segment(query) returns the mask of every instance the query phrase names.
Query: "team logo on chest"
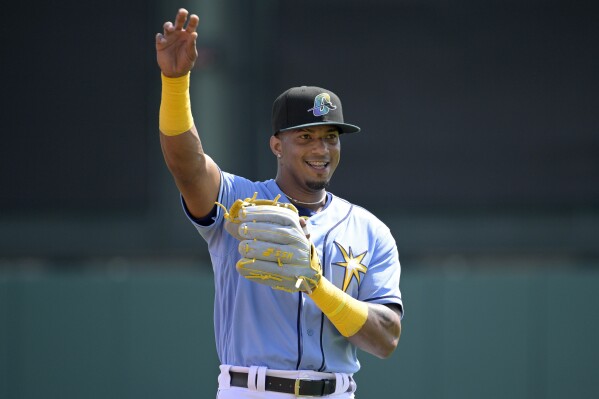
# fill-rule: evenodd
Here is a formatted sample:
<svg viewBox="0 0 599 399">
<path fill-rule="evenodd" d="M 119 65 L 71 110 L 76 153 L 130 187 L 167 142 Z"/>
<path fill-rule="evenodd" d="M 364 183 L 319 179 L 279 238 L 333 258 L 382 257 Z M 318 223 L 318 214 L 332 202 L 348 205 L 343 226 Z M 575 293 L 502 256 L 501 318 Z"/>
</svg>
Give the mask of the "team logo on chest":
<svg viewBox="0 0 599 399">
<path fill-rule="evenodd" d="M 349 252 L 341 245 L 339 243 L 335 242 L 341 253 L 345 261 L 333 263 L 334 264 L 345 268 L 345 273 L 344 277 L 342 290 L 345 292 L 351 281 L 355 276 L 358 285 L 360 282 L 360 272 L 364 274 L 367 272 L 367 266 L 361 263 L 367 253 L 366 251 L 361 254 L 354 256 L 351 247 L 349 247 Z"/>
</svg>

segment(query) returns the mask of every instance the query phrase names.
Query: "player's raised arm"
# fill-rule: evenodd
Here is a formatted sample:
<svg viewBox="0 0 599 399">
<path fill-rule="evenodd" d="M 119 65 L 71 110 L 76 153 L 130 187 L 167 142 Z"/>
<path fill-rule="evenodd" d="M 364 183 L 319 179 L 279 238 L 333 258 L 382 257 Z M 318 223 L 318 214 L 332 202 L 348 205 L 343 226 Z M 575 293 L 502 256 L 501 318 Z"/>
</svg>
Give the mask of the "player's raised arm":
<svg viewBox="0 0 599 399">
<path fill-rule="evenodd" d="M 204 153 L 201 143 L 191 112 L 189 92 L 190 72 L 197 58 L 196 37 L 199 20 L 197 15 L 189 15 L 186 9 L 179 9 L 174 23 L 166 22 L 163 27 L 163 32 L 156 35 L 156 45 L 157 61 L 162 73 L 162 94 L 160 112 L 160 140 L 165 161 L 192 215 L 199 218 L 209 214 L 217 198 L 220 181 L 220 174 L 218 168 L 212 159 Z"/>
</svg>

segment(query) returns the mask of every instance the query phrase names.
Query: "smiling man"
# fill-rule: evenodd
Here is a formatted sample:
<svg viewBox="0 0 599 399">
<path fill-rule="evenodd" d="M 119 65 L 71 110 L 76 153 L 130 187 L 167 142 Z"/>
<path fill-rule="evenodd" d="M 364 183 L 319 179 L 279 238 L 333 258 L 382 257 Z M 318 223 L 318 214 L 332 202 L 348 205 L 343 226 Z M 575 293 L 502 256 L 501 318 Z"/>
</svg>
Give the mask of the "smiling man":
<svg viewBox="0 0 599 399">
<path fill-rule="evenodd" d="M 358 127 L 343 122 L 343 114 L 340 100 L 335 94 L 322 88 L 302 86 L 285 91 L 274 102 L 272 123 L 273 135 L 270 141 L 272 151 L 278 158 L 278 169 L 276 181 L 279 186 L 289 197 L 313 200 L 320 198 L 320 204 L 324 206 L 325 191 L 340 159 L 340 145 L 339 134 L 361 131 Z"/>
<path fill-rule="evenodd" d="M 345 123 L 340 99 L 331 90 L 309 86 L 291 88 L 280 95 L 273 103 L 270 147 L 278 162 L 276 178 L 259 183 L 222 171 L 204 150 L 191 113 L 189 90 L 190 72 L 197 57 L 196 45 L 198 17 L 180 8 L 174 24 L 168 21 L 156 38 L 157 60 L 162 72 L 162 96 L 160 112 L 160 139 L 166 163 L 180 191 L 184 211 L 209 247 L 215 278 L 214 328 L 220 367 L 218 398 L 293 398 L 299 396 L 354 398 L 357 385 L 353 376 L 361 368 L 357 356 L 358 347 L 381 358 L 388 357 L 397 347 L 400 336 L 403 305 L 399 288 L 400 266 L 396 244 L 388 228 L 370 212 L 328 192 L 327 187 L 340 161 L 340 137 L 361 131 L 357 126 Z M 240 275 L 235 268 L 242 255 L 238 252 L 239 241 L 225 230 L 225 214 L 216 202 L 228 209 L 239 199 L 250 198 L 255 194 L 260 198 L 292 203 L 298 209 L 321 270 L 313 289 L 291 293 L 278 290 Z"/>
</svg>

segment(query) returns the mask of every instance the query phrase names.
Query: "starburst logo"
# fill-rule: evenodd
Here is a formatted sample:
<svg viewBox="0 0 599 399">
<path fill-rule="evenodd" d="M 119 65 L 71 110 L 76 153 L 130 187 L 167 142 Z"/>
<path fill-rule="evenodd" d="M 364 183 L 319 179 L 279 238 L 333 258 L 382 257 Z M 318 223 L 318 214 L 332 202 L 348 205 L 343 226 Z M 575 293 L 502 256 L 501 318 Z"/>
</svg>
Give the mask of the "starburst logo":
<svg viewBox="0 0 599 399">
<path fill-rule="evenodd" d="M 360 273 L 366 274 L 367 270 L 367 266 L 361 263 L 368 252 L 366 251 L 361 254 L 354 256 L 351 247 L 349 247 L 349 252 L 344 249 L 339 243 L 335 242 L 335 243 L 340 250 L 344 259 L 344 262 L 337 262 L 333 264 L 346 268 L 345 273 L 342 290 L 345 292 L 351 281 L 355 277 L 358 284 L 360 283 Z"/>
</svg>

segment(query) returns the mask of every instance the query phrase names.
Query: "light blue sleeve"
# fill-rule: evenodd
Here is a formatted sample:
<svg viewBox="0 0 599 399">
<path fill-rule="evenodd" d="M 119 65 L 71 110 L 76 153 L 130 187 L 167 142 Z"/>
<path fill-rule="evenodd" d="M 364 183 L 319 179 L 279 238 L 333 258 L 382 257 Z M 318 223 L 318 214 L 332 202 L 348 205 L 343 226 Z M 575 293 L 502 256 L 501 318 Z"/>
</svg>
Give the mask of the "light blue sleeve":
<svg viewBox="0 0 599 399">
<path fill-rule="evenodd" d="M 198 224 L 190 214 L 185 205 L 183 198 L 181 198 L 183 209 L 187 217 L 207 243 L 210 254 L 217 256 L 224 256 L 231 252 L 237 252 L 237 241 L 224 230 L 224 212 L 221 207 L 217 207 L 217 212 L 211 224 L 205 225 Z M 242 177 L 221 171 L 221 182 L 217 201 L 228 209 L 238 199 L 242 199 L 250 197 L 257 191 L 256 183 Z"/>
<path fill-rule="evenodd" d="M 368 270 L 360 286 L 358 299 L 367 302 L 383 304 L 393 303 L 399 305 L 403 314 L 403 304 L 399 287 L 400 283 L 401 267 L 397 248 L 395 240 L 387 227 L 383 225 L 380 225 L 374 235 L 376 239 L 369 264 Z"/>
</svg>

